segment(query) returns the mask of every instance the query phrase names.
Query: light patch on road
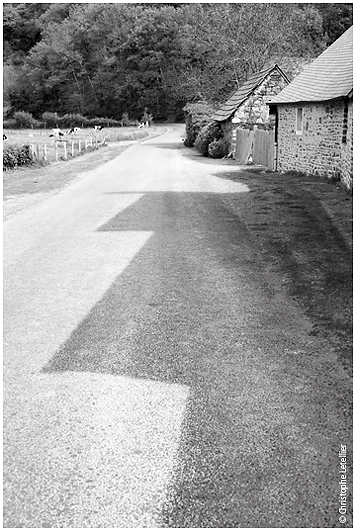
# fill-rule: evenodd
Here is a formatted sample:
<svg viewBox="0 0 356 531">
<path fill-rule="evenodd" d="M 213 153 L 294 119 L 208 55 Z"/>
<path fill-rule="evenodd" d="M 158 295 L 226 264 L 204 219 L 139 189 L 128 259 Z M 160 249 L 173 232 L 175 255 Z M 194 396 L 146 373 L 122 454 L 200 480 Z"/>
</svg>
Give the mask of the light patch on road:
<svg viewBox="0 0 356 531">
<path fill-rule="evenodd" d="M 144 195 L 137 193 L 129 193 L 117 195 L 96 192 L 97 182 L 92 185 L 89 192 L 94 196 L 88 198 L 88 191 L 73 193 L 79 185 L 84 186 L 80 180 L 75 186 L 69 188 L 39 204 L 33 206 L 4 222 L 3 241 L 3 252 L 4 260 L 3 264 L 6 274 L 6 267 L 11 266 L 21 259 L 27 261 L 27 252 L 30 252 L 30 261 L 35 252 L 45 254 L 47 246 L 53 246 L 58 238 L 70 240 L 78 233 L 83 234 L 95 231 L 103 224 L 113 217 L 131 206 Z"/>
<path fill-rule="evenodd" d="M 132 379 L 126 377 L 85 373 L 66 373 L 59 375 L 33 375 L 29 386 L 25 387 L 18 398 L 20 407 L 6 425 L 6 447 L 11 447 L 11 452 L 6 452 L 4 466 L 9 479 L 5 485 L 4 499 L 6 508 L 5 520 L 7 527 L 42 527 L 44 522 L 49 527 L 91 527 L 96 528 L 113 527 L 157 527 L 174 469 L 175 457 L 179 447 L 183 419 L 189 393 L 188 386 Z M 22 490 L 26 487 L 26 498 L 33 501 L 27 505 L 22 498 Z"/>
<path fill-rule="evenodd" d="M 144 246 L 154 232 L 138 231 L 112 232 L 85 231 L 81 229 L 71 236 L 64 231 L 62 238 L 44 240 L 45 252 L 25 255 L 11 270 L 11 274 L 4 277 L 4 412 L 5 454 L 4 469 L 6 473 L 4 501 L 7 513 L 5 520 L 7 527 L 155 527 L 173 470 L 188 393 L 187 386 L 132 379 L 118 376 L 86 373 L 42 374 L 41 370 Z M 113 211 L 108 211 L 104 217 L 112 216 Z M 105 219 L 100 215 L 99 224 Z"/>
<path fill-rule="evenodd" d="M 93 232 L 80 234 L 46 243 L 46 253 L 40 254 L 26 255 L 26 262 L 19 261 L 17 267 L 12 268 L 11 275 L 4 275 L 4 358 L 6 369 L 4 376 L 5 380 L 12 381 L 13 375 L 17 378 L 22 374 L 40 370 L 68 338 L 93 307 L 101 298 L 117 277 L 121 274 L 147 242 L 154 232 L 125 231 L 127 232 Z"/>
</svg>

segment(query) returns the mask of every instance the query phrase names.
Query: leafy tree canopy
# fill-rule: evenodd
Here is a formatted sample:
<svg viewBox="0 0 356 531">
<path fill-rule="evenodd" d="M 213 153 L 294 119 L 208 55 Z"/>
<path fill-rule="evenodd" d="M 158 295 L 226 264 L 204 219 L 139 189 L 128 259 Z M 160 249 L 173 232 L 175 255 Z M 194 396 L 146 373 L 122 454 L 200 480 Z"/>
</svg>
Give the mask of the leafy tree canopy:
<svg viewBox="0 0 356 531">
<path fill-rule="evenodd" d="M 31 112 L 38 118 L 43 112 L 78 113 L 90 116 L 103 116 L 120 119 L 125 112 L 131 117 L 141 119 L 145 109 L 157 119 L 172 120 L 183 118 L 183 109 L 186 103 L 204 101 L 212 105 L 223 101 L 254 72 L 276 62 L 292 77 L 300 66 L 317 56 L 352 24 L 352 4 L 205 3 L 154 4 L 140 3 L 42 3 L 4 4 L 4 59 L 6 67 L 6 106 L 10 113 L 21 110 Z"/>
</svg>

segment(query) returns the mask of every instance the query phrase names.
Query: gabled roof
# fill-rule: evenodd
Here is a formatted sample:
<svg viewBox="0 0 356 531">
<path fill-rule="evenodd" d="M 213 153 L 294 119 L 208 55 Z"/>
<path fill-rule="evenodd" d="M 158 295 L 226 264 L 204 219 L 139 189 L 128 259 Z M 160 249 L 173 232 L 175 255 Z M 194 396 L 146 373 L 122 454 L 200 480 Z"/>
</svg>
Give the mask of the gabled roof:
<svg viewBox="0 0 356 531">
<path fill-rule="evenodd" d="M 289 80 L 282 70 L 276 65 L 275 65 L 254 74 L 223 104 L 221 106 L 212 117 L 213 120 L 219 121 L 223 121 L 229 118 L 237 109 L 265 79 L 274 69 L 277 69 L 280 74 L 289 82 Z"/>
<path fill-rule="evenodd" d="M 277 95 L 272 98 L 271 104 L 286 103 L 309 102 L 325 101 L 348 96 L 353 87 L 353 27 L 351 27 L 316 59 L 311 63 L 286 87 Z"/>
</svg>

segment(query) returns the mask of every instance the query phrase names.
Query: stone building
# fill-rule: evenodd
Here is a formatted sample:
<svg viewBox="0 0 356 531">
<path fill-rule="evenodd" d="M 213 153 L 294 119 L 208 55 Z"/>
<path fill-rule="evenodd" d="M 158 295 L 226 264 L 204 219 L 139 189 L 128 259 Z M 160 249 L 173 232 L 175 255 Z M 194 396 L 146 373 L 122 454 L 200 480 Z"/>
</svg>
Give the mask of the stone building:
<svg viewBox="0 0 356 531">
<path fill-rule="evenodd" d="M 276 112 L 277 136 L 277 170 L 283 172 L 294 170 L 309 174 L 320 175 L 341 180 L 348 188 L 352 188 L 353 154 L 353 28 L 351 27 L 315 60 L 270 102 L 271 110 Z"/>
<path fill-rule="evenodd" d="M 263 70 L 252 75 L 215 113 L 211 118 L 220 123 L 224 133 L 224 137 L 230 141 L 230 151 L 235 151 L 235 137 L 234 133 L 238 127 L 253 126 L 257 124 L 274 124 L 274 116 L 269 113 L 268 103 L 274 95 L 278 94 L 282 89 L 288 85 L 289 79 L 277 64 L 269 68 Z"/>
</svg>

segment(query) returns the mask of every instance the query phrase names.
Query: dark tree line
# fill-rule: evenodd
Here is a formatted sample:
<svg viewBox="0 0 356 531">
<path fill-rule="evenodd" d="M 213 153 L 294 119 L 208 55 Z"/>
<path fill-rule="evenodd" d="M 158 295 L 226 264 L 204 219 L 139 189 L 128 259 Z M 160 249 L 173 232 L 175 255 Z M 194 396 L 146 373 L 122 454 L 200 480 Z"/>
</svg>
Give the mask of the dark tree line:
<svg viewBox="0 0 356 531">
<path fill-rule="evenodd" d="M 24 109 L 39 118 L 44 111 L 54 111 L 60 114 L 71 113 L 120 119 L 124 113 L 139 119 L 146 107 L 157 120 L 174 120 L 182 118 L 182 108 L 189 102 L 205 101 L 212 104 L 224 101 L 252 72 L 276 62 L 292 77 L 303 64 L 320 53 L 346 30 L 352 23 L 352 4 L 232 4 L 214 3 L 208 4 L 70 3 L 24 4 L 4 4 L 4 100 L 8 114 Z"/>
</svg>

